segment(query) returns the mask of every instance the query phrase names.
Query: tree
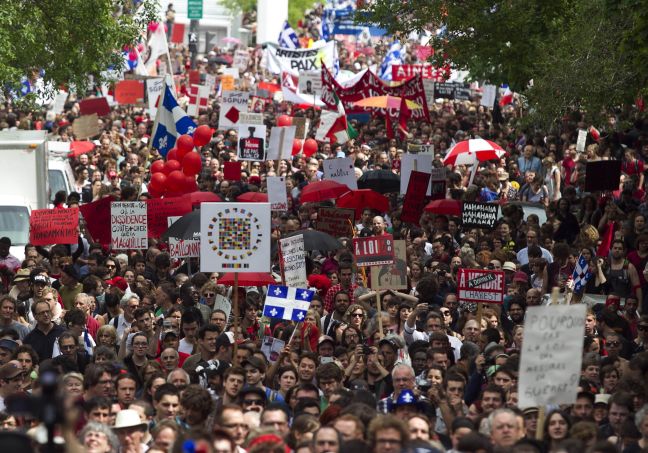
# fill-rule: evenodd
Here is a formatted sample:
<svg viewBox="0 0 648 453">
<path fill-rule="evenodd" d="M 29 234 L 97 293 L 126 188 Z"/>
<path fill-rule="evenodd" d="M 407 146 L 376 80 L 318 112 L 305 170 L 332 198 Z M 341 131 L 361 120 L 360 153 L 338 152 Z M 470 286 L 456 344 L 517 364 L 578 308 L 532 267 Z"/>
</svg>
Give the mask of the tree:
<svg viewBox="0 0 648 453">
<path fill-rule="evenodd" d="M 315 4 L 320 2 L 316 0 L 288 0 L 288 19 L 290 24 L 295 27 L 298 21 L 302 19 L 306 10 L 312 8 Z M 257 0 L 221 0 L 221 4 L 234 12 L 240 12 L 248 14 L 256 11 L 257 5 Z"/>
<path fill-rule="evenodd" d="M 0 79 L 4 96 L 17 91 L 25 77 L 31 79 L 40 73 L 46 86 L 51 91 L 56 87 L 74 85 L 81 93 L 87 85 L 90 74 L 98 81 L 102 81 L 102 73 L 111 67 L 121 67 L 123 60 L 120 50 L 135 43 L 150 21 L 155 18 L 154 0 L 144 0 L 136 15 L 132 0 L 40 0 L 36 1 L 16 0 L 2 2 L 2 13 L 0 17 Z"/>
<path fill-rule="evenodd" d="M 524 95 L 532 119 L 546 126 L 571 111 L 578 110 L 586 113 L 590 121 L 600 120 L 601 116 L 619 107 L 631 105 L 635 98 L 646 90 L 648 75 L 644 58 L 648 52 L 648 20 L 646 0 L 503 0 L 411 0 L 405 1 L 375 0 L 362 8 L 361 20 L 375 22 L 397 36 L 428 30 L 441 30 L 430 38 L 430 44 L 436 52 L 430 60 L 436 64 L 449 63 L 453 68 L 470 71 L 470 78 L 497 84 L 508 83 L 513 90 Z M 639 50 L 643 58 L 637 58 Z"/>
</svg>

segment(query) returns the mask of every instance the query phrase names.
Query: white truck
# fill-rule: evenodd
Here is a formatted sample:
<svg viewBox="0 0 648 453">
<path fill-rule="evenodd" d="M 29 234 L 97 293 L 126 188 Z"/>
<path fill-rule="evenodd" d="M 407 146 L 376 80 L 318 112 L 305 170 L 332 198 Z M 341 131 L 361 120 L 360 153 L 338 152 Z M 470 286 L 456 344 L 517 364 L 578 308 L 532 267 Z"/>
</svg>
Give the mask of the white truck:
<svg viewBox="0 0 648 453">
<path fill-rule="evenodd" d="M 31 210 L 48 208 L 50 198 L 48 176 L 48 164 L 49 158 L 47 136 L 46 131 L 32 131 L 19 130 L 15 131 L 0 131 L 0 162 L 3 168 L 0 178 L 0 237 L 8 236 L 12 242 L 10 253 L 20 259 L 24 259 L 24 246 L 29 240 L 29 218 Z"/>
</svg>

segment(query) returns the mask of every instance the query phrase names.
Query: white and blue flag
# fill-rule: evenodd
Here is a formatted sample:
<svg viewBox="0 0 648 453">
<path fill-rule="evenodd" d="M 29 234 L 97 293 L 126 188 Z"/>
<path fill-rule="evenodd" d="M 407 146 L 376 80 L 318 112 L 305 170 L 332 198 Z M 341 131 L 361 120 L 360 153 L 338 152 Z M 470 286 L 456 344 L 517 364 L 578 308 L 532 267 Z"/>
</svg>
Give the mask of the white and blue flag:
<svg viewBox="0 0 648 453">
<path fill-rule="evenodd" d="M 399 41 L 395 41 L 391 46 L 380 66 L 378 73 L 379 79 L 392 81 L 392 66 L 402 64 L 401 49 L 401 45 Z"/>
<path fill-rule="evenodd" d="M 287 20 L 284 23 L 278 39 L 278 43 L 281 48 L 293 49 L 297 49 L 301 47 L 296 33 L 289 24 Z"/>
<path fill-rule="evenodd" d="M 284 286 L 270 285 L 265 300 L 263 315 L 272 318 L 276 318 L 300 322 L 306 318 L 306 313 L 310 306 L 310 304 L 315 292 L 311 290 Z"/>
<path fill-rule="evenodd" d="M 574 293 L 578 293 L 582 292 L 592 275 L 589 269 L 587 261 L 581 254 L 577 261 L 572 277 L 573 282 L 574 286 Z"/>
<path fill-rule="evenodd" d="M 152 146 L 157 149 L 162 156 L 166 156 L 169 150 L 173 148 L 178 137 L 185 134 L 192 135 L 196 127 L 195 123 L 179 105 L 173 94 L 173 86 L 166 77 L 159 104 L 153 130 Z"/>
</svg>

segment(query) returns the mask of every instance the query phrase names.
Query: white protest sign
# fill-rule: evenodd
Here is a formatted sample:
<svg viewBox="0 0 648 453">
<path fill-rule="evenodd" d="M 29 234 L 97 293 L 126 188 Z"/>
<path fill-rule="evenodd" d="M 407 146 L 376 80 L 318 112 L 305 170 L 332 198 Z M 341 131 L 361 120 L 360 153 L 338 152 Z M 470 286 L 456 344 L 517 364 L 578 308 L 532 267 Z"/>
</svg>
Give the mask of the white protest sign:
<svg viewBox="0 0 648 453">
<path fill-rule="evenodd" d="M 207 85 L 192 85 L 190 90 L 189 103 L 187 106 L 187 113 L 189 116 L 196 117 L 198 116 L 201 106 L 203 109 L 207 108 L 208 101 L 209 95 L 211 91 L 211 87 Z"/>
<path fill-rule="evenodd" d="M 231 75 L 235 80 L 238 79 L 239 79 L 239 72 L 238 68 L 223 68 L 223 75 Z"/>
<path fill-rule="evenodd" d="M 241 112 L 239 116 L 239 123 L 242 124 L 260 125 L 264 125 L 264 118 L 263 114 L 259 113 L 253 113 Z"/>
<path fill-rule="evenodd" d="M 434 94 L 435 96 L 435 79 L 423 79 L 422 81 L 424 90 L 426 97 L 426 101 L 428 106 L 433 106 L 435 101 Z"/>
<path fill-rule="evenodd" d="M 585 150 L 586 141 L 587 137 L 587 131 L 583 130 L 579 130 L 578 133 L 577 143 L 576 148 L 577 152 L 584 152 Z"/>
<path fill-rule="evenodd" d="M 321 96 L 322 90 L 322 78 L 321 71 L 308 71 L 299 74 L 298 88 L 301 94 L 308 95 L 314 95 L 318 92 Z"/>
<path fill-rule="evenodd" d="M 332 180 L 346 185 L 351 190 L 357 190 L 358 187 L 353 164 L 353 160 L 350 156 L 346 158 L 327 159 L 323 162 L 324 178 Z"/>
<path fill-rule="evenodd" d="M 64 91 L 60 90 L 56 95 L 51 105 L 51 109 L 54 113 L 59 114 L 63 112 L 65 103 L 67 99 L 68 95 L 68 93 Z"/>
<path fill-rule="evenodd" d="M 157 112 L 157 108 L 156 106 L 159 96 L 162 92 L 163 86 L 164 88 L 163 78 L 155 78 L 146 80 L 146 84 L 148 104 L 148 109 L 150 117 L 155 117 Z"/>
<path fill-rule="evenodd" d="M 248 67 L 250 59 L 248 50 L 236 50 L 233 60 L 233 66 L 240 71 L 245 71 Z"/>
<path fill-rule="evenodd" d="M 270 251 L 271 215 L 269 203 L 201 203 L 201 243 L 200 268 L 201 272 L 270 272 Z"/>
<path fill-rule="evenodd" d="M 426 173 L 430 173 L 432 168 L 433 154 L 423 153 L 416 154 L 404 153 L 401 157 L 401 174 L 400 193 L 404 195 L 407 191 L 407 186 L 409 182 L 410 175 L 413 170 Z M 431 181 L 426 195 L 431 196 Z"/>
<path fill-rule="evenodd" d="M 271 211 L 287 211 L 288 207 L 287 198 L 287 194 L 285 182 L 285 177 L 281 176 L 267 176 L 267 186 L 268 200 L 271 205 Z"/>
<path fill-rule="evenodd" d="M 306 269 L 306 264 L 305 260 L 306 254 L 304 247 L 304 239 L 302 234 L 300 234 L 280 240 L 281 254 L 282 257 L 285 281 L 286 286 L 301 288 L 308 288 Z"/>
<path fill-rule="evenodd" d="M 206 74 L 205 77 L 205 85 L 210 87 L 210 94 L 214 89 L 217 83 L 217 76 L 213 74 Z"/>
<path fill-rule="evenodd" d="M 280 356 L 281 352 L 285 345 L 285 341 L 269 336 L 265 336 L 261 348 L 261 352 L 265 355 L 267 360 L 272 364 L 276 363 Z"/>
<path fill-rule="evenodd" d="M 293 74 L 296 74 L 307 71 L 320 71 L 322 64 L 329 68 L 333 68 L 338 57 L 337 52 L 336 41 L 320 41 L 310 48 L 304 49 L 296 49 L 280 48 L 273 44 L 268 44 L 264 52 L 268 71 L 274 74 L 279 74 L 283 71 L 287 71 Z"/>
<path fill-rule="evenodd" d="M 497 87 L 494 85 L 489 85 L 487 84 L 482 87 L 482 94 L 480 102 L 480 105 L 489 108 L 493 108 L 494 106 L 497 91 Z"/>
<path fill-rule="evenodd" d="M 222 96 L 219 118 L 219 128 L 224 128 L 233 127 L 238 124 L 240 114 L 248 111 L 248 102 L 250 94 L 249 92 L 235 91 L 223 91 Z"/>
<path fill-rule="evenodd" d="M 274 127 L 271 129 L 271 133 L 269 141 L 268 152 L 266 158 L 268 160 L 274 160 L 287 159 L 291 158 L 292 151 L 292 147 L 296 132 L 296 126 L 287 126 L 285 127 Z"/>
<path fill-rule="evenodd" d="M 238 148 L 238 160 L 265 161 L 265 149 L 266 125 L 247 124 L 239 123 L 238 131 L 239 135 Z"/>
<path fill-rule="evenodd" d="M 186 240 L 169 237 L 169 253 L 171 258 L 175 259 L 179 258 L 200 257 L 200 238 L 194 236 L 194 239 Z M 167 221 L 169 227 L 176 221 L 182 217 L 180 216 L 168 216 Z"/>
<path fill-rule="evenodd" d="M 521 354 L 518 388 L 518 407 L 550 405 L 573 404 L 576 400 L 581 369 L 586 311 L 587 307 L 584 303 L 576 305 L 559 305 L 529 307 L 526 312 Z"/>
<path fill-rule="evenodd" d="M 147 237 L 148 233 L 147 206 L 146 202 L 111 202 L 111 247 L 115 250 L 140 249 L 148 249 L 148 241 Z"/>
</svg>

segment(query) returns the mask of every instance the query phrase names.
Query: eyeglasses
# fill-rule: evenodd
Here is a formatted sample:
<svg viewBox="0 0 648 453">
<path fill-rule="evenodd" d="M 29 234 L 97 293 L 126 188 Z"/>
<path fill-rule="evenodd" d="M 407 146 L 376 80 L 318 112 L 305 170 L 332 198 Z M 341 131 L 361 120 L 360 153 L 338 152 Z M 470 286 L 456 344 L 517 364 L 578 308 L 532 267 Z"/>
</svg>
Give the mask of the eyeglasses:
<svg viewBox="0 0 648 453">
<path fill-rule="evenodd" d="M 112 264 L 112 265 L 107 264 L 104 266 L 108 269 L 112 269 L 116 268 L 116 265 Z"/>
<path fill-rule="evenodd" d="M 608 342 L 607 345 L 608 346 L 616 347 L 621 345 L 622 344 L 618 341 L 611 341 L 613 342 Z"/>
<path fill-rule="evenodd" d="M 265 405 L 263 401 L 262 400 L 254 399 L 245 399 L 247 400 L 243 400 L 243 404 L 246 405 L 256 405 L 263 406 Z"/>
<path fill-rule="evenodd" d="M 364 314 L 362 313 L 352 313 L 352 317 L 358 317 L 363 318 L 364 316 Z"/>
<path fill-rule="evenodd" d="M 215 293 L 204 293 L 204 297 L 209 298 L 214 297 L 215 295 Z"/>
</svg>

